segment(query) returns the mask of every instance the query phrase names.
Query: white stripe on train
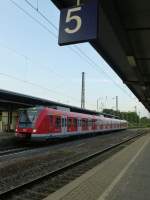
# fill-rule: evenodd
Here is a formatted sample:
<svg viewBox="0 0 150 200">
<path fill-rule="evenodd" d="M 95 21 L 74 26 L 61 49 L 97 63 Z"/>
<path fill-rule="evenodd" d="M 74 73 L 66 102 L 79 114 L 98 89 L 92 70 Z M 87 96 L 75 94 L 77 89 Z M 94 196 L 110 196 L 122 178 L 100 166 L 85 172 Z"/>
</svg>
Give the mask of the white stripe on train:
<svg viewBox="0 0 150 200">
<path fill-rule="evenodd" d="M 31 134 L 31 139 L 43 139 L 41 138 L 46 139 L 59 138 L 63 138 L 71 136 L 82 135 L 89 133 L 92 133 L 105 132 L 120 130 L 127 129 L 125 128 L 114 128 L 116 129 L 111 129 L 95 130 L 91 132 L 92 131 L 73 132 L 68 132 L 61 134 L 63 133 L 55 133 L 39 134 Z"/>
</svg>

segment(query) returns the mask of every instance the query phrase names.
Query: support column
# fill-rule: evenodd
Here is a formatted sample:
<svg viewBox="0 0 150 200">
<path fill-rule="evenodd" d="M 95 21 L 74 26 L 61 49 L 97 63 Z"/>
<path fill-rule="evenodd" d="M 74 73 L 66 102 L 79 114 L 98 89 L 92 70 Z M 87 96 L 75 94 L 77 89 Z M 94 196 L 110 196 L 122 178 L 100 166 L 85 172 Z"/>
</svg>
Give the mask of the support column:
<svg viewBox="0 0 150 200">
<path fill-rule="evenodd" d="M 1 134 L 3 130 L 2 129 L 2 112 L 0 112 L 0 132 Z"/>
<path fill-rule="evenodd" d="M 11 130 L 12 116 L 12 112 L 10 111 L 8 111 L 8 118 L 7 131 L 10 132 Z"/>
</svg>

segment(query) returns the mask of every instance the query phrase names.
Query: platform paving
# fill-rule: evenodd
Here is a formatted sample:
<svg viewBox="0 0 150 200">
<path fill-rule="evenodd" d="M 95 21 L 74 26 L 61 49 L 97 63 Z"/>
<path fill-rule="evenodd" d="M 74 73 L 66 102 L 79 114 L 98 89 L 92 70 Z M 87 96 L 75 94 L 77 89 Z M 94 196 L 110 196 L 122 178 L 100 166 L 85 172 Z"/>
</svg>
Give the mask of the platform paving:
<svg viewBox="0 0 150 200">
<path fill-rule="evenodd" d="M 15 133 L 13 132 L 0 132 L 0 139 L 3 139 L 11 137 L 15 137 Z"/>
<path fill-rule="evenodd" d="M 106 200 L 150 200 L 150 134 L 147 134 L 125 148 L 100 164 L 72 182 L 50 195 L 43 200 Z"/>
</svg>

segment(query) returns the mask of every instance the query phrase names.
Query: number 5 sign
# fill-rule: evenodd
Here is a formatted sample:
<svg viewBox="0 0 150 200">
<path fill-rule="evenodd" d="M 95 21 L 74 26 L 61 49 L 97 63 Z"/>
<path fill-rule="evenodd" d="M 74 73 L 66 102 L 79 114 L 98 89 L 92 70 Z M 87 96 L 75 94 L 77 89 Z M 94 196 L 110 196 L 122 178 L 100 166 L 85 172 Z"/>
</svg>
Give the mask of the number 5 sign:
<svg viewBox="0 0 150 200">
<path fill-rule="evenodd" d="M 97 38 L 98 26 L 98 1 L 100 0 L 89 0 L 83 5 L 67 9 L 65 9 L 61 10 L 60 20 L 59 37 L 59 45 L 63 45 L 79 43 L 93 40 Z"/>
</svg>

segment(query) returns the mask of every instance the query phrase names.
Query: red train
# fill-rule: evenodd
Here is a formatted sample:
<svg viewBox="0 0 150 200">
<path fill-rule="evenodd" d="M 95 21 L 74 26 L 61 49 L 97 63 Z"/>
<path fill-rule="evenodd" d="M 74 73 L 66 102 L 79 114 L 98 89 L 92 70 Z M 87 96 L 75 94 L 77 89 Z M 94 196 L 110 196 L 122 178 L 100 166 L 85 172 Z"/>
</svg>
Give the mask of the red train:
<svg viewBox="0 0 150 200">
<path fill-rule="evenodd" d="M 127 122 L 128 121 L 111 118 L 107 118 L 102 115 L 98 116 L 65 111 L 55 109 L 46 107 L 32 107 L 34 108 L 29 108 L 20 110 L 19 114 L 19 118 L 17 123 L 16 132 L 16 136 L 19 137 L 35 139 L 42 139 L 46 140 L 55 137 L 64 137 L 74 135 L 84 134 L 96 132 L 104 132 L 108 131 L 125 129 L 129 126 Z"/>
</svg>

